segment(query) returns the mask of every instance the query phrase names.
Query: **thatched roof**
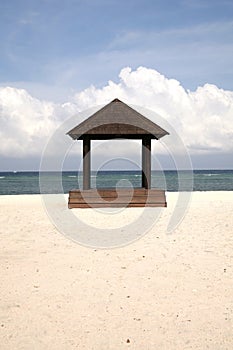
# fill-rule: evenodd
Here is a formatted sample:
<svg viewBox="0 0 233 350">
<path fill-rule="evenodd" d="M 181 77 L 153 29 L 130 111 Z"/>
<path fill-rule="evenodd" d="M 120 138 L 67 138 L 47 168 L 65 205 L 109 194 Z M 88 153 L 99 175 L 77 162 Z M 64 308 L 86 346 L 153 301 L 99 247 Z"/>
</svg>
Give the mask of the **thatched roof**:
<svg viewBox="0 0 233 350">
<path fill-rule="evenodd" d="M 159 139 L 168 134 L 168 132 L 129 106 L 118 99 L 115 99 L 105 106 L 68 132 L 67 134 L 74 139 L 83 139 L 83 135 L 90 135 L 91 139 L 100 139 L 123 138 L 140 138 L 147 135 L 151 138 Z"/>
</svg>

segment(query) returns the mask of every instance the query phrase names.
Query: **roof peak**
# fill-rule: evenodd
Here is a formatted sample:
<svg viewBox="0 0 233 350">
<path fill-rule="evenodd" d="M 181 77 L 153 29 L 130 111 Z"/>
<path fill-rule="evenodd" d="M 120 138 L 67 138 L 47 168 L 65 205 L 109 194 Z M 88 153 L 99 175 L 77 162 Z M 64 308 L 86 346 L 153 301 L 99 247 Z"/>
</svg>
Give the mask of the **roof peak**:
<svg viewBox="0 0 233 350">
<path fill-rule="evenodd" d="M 112 102 L 123 102 L 117 98 L 116 98 L 111 101 Z"/>
</svg>

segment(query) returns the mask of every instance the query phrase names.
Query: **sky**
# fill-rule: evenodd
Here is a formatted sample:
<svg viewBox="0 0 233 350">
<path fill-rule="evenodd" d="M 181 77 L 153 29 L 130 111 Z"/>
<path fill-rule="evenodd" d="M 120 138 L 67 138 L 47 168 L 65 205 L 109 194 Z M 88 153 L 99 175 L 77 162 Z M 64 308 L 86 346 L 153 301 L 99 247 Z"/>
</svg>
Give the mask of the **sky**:
<svg viewBox="0 0 233 350">
<path fill-rule="evenodd" d="M 126 1 L 106 0 L 10 0 L 0 0 L 0 135 L 1 139 L 0 154 L 0 171 L 13 170 L 38 170 L 44 147 L 56 128 L 62 125 L 66 119 L 84 110 L 96 105 L 106 104 L 116 97 L 121 98 L 124 102 L 149 108 L 166 120 L 180 136 L 192 159 L 194 168 L 233 168 L 233 0 L 130 0 Z M 170 167 L 166 152 L 160 144 L 157 150 L 163 167 Z M 73 164 L 76 153 L 79 160 L 81 148 L 77 146 L 67 162 L 67 168 L 76 168 Z M 138 160 L 138 148 L 132 144 L 128 150 L 127 157 Z M 124 154 L 125 143 L 119 147 L 119 155 Z M 82 119 L 78 114 L 76 125 Z M 101 152 L 97 153 L 97 160 L 101 158 Z"/>
</svg>

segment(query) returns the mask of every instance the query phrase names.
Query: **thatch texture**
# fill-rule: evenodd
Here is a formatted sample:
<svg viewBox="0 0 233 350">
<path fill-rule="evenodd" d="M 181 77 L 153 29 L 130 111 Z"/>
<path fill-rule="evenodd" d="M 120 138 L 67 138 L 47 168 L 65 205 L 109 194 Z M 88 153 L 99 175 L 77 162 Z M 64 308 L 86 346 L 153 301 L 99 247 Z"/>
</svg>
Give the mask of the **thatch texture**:
<svg viewBox="0 0 233 350">
<path fill-rule="evenodd" d="M 151 138 L 159 139 L 168 134 L 168 132 L 129 106 L 118 99 L 115 99 L 68 132 L 68 135 L 74 139 L 82 139 L 84 135 L 90 135 L 91 140 L 92 139 L 126 138 L 132 138 L 139 139 L 148 135 Z"/>
</svg>

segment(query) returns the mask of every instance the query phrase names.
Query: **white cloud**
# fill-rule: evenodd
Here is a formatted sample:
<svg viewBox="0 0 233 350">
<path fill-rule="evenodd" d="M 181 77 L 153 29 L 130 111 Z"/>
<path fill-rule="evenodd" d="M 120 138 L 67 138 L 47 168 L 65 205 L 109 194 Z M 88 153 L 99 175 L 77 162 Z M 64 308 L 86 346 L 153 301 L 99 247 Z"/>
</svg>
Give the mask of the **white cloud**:
<svg viewBox="0 0 233 350">
<path fill-rule="evenodd" d="M 59 117 L 60 117 L 62 108 L 66 111 L 66 115 L 69 115 L 69 105 L 63 106 L 56 105 L 52 102 L 44 101 L 32 97 L 26 90 L 9 87 L 0 88 L 0 138 L 1 140 L 0 155 L 11 157 L 20 157 L 36 155 L 40 155 L 47 140 L 47 139 L 60 123 Z"/>
<path fill-rule="evenodd" d="M 176 130 L 181 137 L 191 153 L 212 152 L 233 152 L 233 92 L 220 89 L 214 85 L 207 84 L 192 92 L 185 90 L 177 80 L 167 78 L 155 70 L 141 67 L 134 71 L 129 68 L 122 69 L 119 75 L 119 82 L 115 83 L 111 81 L 104 87 L 98 88 L 92 86 L 77 94 L 65 104 L 60 104 L 37 99 L 33 97 L 25 90 L 9 87 L 0 87 L 0 134 L 1 140 L 0 155 L 9 157 L 22 156 L 40 155 L 48 138 L 65 119 L 74 114 L 93 106 L 109 103 L 115 96 L 127 103 L 145 107 L 154 111 L 167 120 Z M 77 119 L 77 124 L 81 121 Z"/>
<path fill-rule="evenodd" d="M 134 71 L 129 68 L 122 69 L 119 76 L 121 81 L 117 84 L 110 81 L 107 86 L 100 89 L 91 87 L 76 95 L 74 101 L 83 109 L 96 104 L 104 104 L 117 97 L 128 103 L 145 107 L 154 111 L 167 120 L 176 130 L 192 153 L 196 153 L 202 151 L 211 151 L 226 152 L 233 151 L 233 92 L 217 88 L 215 85 L 206 84 L 193 92 L 186 91 L 176 79 L 168 79 L 155 70 L 140 67 Z"/>
</svg>

